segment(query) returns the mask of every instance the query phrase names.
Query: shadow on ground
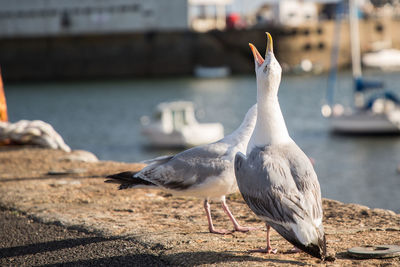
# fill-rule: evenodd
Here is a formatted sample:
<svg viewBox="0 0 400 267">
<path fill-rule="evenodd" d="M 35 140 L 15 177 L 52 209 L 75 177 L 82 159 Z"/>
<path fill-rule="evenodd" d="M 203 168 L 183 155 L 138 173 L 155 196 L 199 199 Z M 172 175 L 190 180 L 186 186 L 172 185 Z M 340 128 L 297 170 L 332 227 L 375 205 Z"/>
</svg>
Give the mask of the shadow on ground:
<svg viewBox="0 0 400 267">
<path fill-rule="evenodd" d="M 3 258 L 10 257 L 14 257 L 26 255 L 33 254 L 48 252 L 59 250 L 72 248 L 80 246 L 84 246 L 90 244 L 120 239 L 118 238 L 91 237 L 87 238 L 65 239 L 64 240 L 54 241 L 45 242 L 13 247 L 5 248 L 0 248 L 0 256 Z"/>
<path fill-rule="evenodd" d="M 40 265 L 43 266 L 64 266 L 62 267 L 71 266 L 105 266 L 109 267 L 124 266 L 158 266 L 156 267 L 170 266 L 160 261 L 156 263 L 154 261 L 154 255 L 148 254 L 141 254 L 139 255 L 134 255 L 120 256 L 108 257 L 96 259 L 86 260 L 82 260 L 67 262 L 60 264 L 56 264 Z"/>
<path fill-rule="evenodd" d="M 305 266 L 306 264 L 299 261 L 287 260 L 275 259 L 271 259 L 260 257 L 256 257 L 248 255 L 239 256 L 232 254 L 228 252 L 222 252 L 205 251 L 201 252 L 185 252 L 173 254 L 168 255 L 163 257 L 164 261 L 174 264 L 176 263 L 180 265 L 193 266 L 208 264 L 218 264 L 240 262 L 252 262 L 275 263 L 280 263 L 278 264 Z"/>
</svg>

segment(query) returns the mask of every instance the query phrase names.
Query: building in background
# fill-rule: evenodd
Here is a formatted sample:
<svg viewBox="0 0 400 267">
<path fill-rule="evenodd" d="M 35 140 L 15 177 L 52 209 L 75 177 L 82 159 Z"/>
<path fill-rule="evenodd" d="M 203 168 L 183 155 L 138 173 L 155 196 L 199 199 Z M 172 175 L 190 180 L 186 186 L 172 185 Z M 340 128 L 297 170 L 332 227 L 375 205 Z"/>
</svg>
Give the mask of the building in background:
<svg viewBox="0 0 400 267">
<path fill-rule="evenodd" d="M 66 34 L 102 33 L 132 31 L 169 30 L 188 29 L 187 0 L 170 0 L 166 1 L 150 0 L 70 0 L 66 1 L 54 0 L 0 0 L 0 36 L 48 36 Z"/>
<path fill-rule="evenodd" d="M 248 73 L 254 71 L 254 64 L 248 57 L 248 41 L 252 42 L 259 47 L 265 46 L 265 31 L 270 32 L 278 44 L 275 51 L 285 71 L 310 69 L 315 72 L 328 70 L 336 23 L 331 19 L 336 11 L 334 3 L 338 0 L 303 1 L 281 0 L 90 0 L 0 0 L 0 60 L 5 80 L 51 80 L 83 79 L 111 77 L 138 77 L 168 75 L 188 75 L 196 72 L 198 66 L 207 68 L 226 67 L 233 73 Z M 362 42 L 361 52 L 372 51 L 372 44 L 388 44 L 392 47 L 398 49 L 400 44 L 398 7 L 399 0 L 392 0 L 390 4 L 376 6 L 371 0 L 363 0 L 364 6 L 360 3 L 360 38 Z M 348 66 L 350 61 L 348 28 L 344 19 L 342 29 L 338 66 Z M 387 10 L 393 10 L 392 15 L 387 15 Z"/>
<path fill-rule="evenodd" d="M 280 1 L 276 4 L 273 5 L 273 14 L 276 14 L 274 19 L 278 25 L 292 26 L 296 26 L 304 24 L 312 23 L 316 23 L 318 20 L 318 14 L 317 5 L 315 2 L 305 1 L 287 0 L 283 0 L 285 1 Z"/>
<path fill-rule="evenodd" d="M 70 0 L 66 1 L 60 0 L 0 0 L 0 37 L 37 36 L 72 35 L 80 34 L 97 33 L 103 34 L 108 33 L 189 30 L 204 31 L 215 29 L 223 30 L 225 27 L 226 7 L 232 0 L 137 0 Z"/>
<path fill-rule="evenodd" d="M 256 14 L 256 23 L 261 24 L 270 24 L 282 26 L 297 26 L 306 24 L 311 23 L 316 23 L 318 20 L 318 8 L 316 2 L 307 1 L 287 0 L 283 0 L 268 4 L 263 5 Z"/>
<path fill-rule="evenodd" d="M 222 30 L 226 29 L 227 6 L 232 4 L 232 0 L 188 0 L 189 6 L 189 15 L 190 25 L 193 30 L 201 32 L 204 32 L 215 29 Z"/>
</svg>

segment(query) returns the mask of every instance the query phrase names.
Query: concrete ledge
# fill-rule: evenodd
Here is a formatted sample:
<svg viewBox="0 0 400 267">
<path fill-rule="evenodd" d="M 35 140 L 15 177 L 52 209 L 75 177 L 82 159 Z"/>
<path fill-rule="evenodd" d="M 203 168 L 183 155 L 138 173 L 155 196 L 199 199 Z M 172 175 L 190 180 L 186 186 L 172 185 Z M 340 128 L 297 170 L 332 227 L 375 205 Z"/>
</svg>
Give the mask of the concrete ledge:
<svg viewBox="0 0 400 267">
<path fill-rule="evenodd" d="M 348 248 L 365 245 L 389 244 L 400 245 L 400 215 L 388 210 L 374 209 L 355 204 L 344 204 L 334 200 L 324 199 L 324 223 L 327 235 L 328 254 L 337 256 L 335 262 L 324 263 L 304 253 L 288 254 L 292 246 L 275 232 L 272 233 L 272 245 L 278 248 L 278 255 L 249 254 L 247 250 L 265 246 L 265 230 L 262 224 L 244 203 L 239 194 L 230 195 L 227 202 L 241 224 L 261 228 L 257 231 L 221 236 L 208 233 L 207 224 L 201 200 L 193 198 L 180 198 L 155 190 L 118 190 L 114 184 L 104 184 L 104 177 L 108 174 L 128 170 L 138 170 L 144 166 L 140 164 L 112 162 L 88 162 L 65 160 L 66 153 L 61 151 L 19 147 L 0 147 L 0 206 L 22 212 L 42 222 L 98 233 L 104 237 L 123 236 L 131 238 L 147 248 L 146 253 L 150 252 L 168 265 L 201 266 L 263 266 L 267 265 L 282 266 L 299 266 L 322 264 L 332 266 L 355 266 L 400 265 L 400 258 L 359 260 L 350 258 L 346 252 Z M 220 228 L 233 228 L 218 204 L 213 204 L 212 210 L 216 226 Z M 49 171 L 59 170 L 60 175 L 50 175 Z"/>
</svg>

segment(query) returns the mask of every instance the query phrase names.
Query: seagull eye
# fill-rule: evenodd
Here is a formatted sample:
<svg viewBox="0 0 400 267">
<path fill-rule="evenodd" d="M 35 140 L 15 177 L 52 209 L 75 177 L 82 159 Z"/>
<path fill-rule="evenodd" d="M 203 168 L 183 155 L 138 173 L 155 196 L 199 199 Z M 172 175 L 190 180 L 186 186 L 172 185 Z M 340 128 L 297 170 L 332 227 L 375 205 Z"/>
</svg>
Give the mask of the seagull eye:
<svg viewBox="0 0 400 267">
<path fill-rule="evenodd" d="M 268 70 L 269 65 L 266 65 L 263 70 L 263 71 L 265 74 Z"/>
</svg>

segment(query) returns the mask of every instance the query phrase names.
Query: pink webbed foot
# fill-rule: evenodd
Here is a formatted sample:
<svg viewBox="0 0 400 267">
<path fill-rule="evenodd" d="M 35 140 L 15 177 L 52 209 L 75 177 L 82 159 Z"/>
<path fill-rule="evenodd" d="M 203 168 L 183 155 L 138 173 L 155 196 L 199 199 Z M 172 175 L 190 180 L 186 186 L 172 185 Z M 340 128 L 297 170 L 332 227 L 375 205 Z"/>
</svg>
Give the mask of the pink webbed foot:
<svg viewBox="0 0 400 267">
<path fill-rule="evenodd" d="M 232 223 L 233 223 L 234 227 L 234 231 L 243 232 L 247 232 L 255 230 L 257 230 L 257 228 L 240 226 L 239 224 L 234 217 L 228 207 L 225 200 L 225 197 L 223 197 L 221 202 L 223 209 L 228 216 Z"/>
<path fill-rule="evenodd" d="M 207 198 L 204 202 L 204 207 L 206 212 L 208 223 L 209 228 L 209 232 L 215 234 L 219 234 L 223 235 L 227 234 L 231 234 L 234 232 L 232 231 L 231 231 L 223 229 L 215 229 L 212 221 L 210 209 L 210 203 L 209 205 Z"/>
<path fill-rule="evenodd" d="M 267 244 L 266 248 L 262 249 L 252 250 L 250 252 L 264 253 L 269 254 L 275 254 L 277 253 L 277 249 L 272 249 L 271 245 L 270 244 L 270 225 L 266 224 L 267 236 Z"/>
<path fill-rule="evenodd" d="M 233 232 L 233 231 L 222 229 L 209 229 L 210 233 L 217 234 L 225 235 L 228 234 L 232 234 Z"/>
</svg>

